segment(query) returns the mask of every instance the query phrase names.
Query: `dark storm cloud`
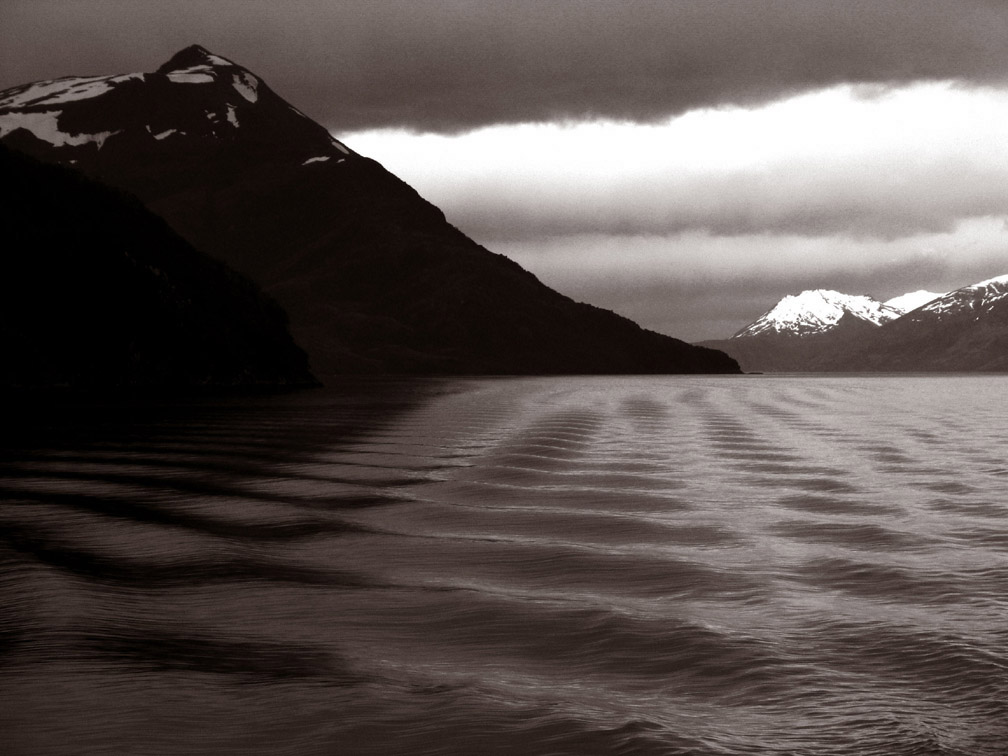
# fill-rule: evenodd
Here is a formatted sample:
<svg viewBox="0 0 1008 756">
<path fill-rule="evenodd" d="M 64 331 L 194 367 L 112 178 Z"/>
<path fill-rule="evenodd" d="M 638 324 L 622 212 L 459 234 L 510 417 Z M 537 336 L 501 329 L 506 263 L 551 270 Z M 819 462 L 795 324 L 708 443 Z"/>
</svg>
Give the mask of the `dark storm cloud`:
<svg viewBox="0 0 1008 756">
<path fill-rule="evenodd" d="M 0 88 L 59 75 L 153 70 L 179 48 L 196 41 L 254 70 L 290 101 L 335 130 L 391 125 L 451 132 L 490 123 L 602 117 L 647 121 L 701 106 L 756 103 L 839 82 L 898 84 L 912 80 L 956 78 L 974 82 L 1002 82 L 1008 73 L 1008 8 L 1003 3 L 954 0 L 740 0 L 736 2 L 543 2 L 539 0 L 410 0 L 403 2 L 215 0 L 211 2 L 111 0 L 61 2 L 6 0 L 0 34 Z"/>
</svg>

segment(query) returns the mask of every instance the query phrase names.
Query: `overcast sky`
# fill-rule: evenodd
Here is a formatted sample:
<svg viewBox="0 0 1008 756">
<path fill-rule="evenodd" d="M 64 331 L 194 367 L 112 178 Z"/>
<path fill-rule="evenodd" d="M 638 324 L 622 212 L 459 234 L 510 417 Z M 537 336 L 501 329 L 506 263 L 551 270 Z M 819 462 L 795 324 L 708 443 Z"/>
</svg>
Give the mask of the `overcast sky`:
<svg viewBox="0 0 1008 756">
<path fill-rule="evenodd" d="M 272 88 L 361 153 L 375 157 L 445 211 L 449 220 L 490 249 L 510 255 L 556 288 L 687 340 L 726 336 L 759 316 L 785 294 L 818 287 L 886 298 L 922 287 L 941 291 L 1008 272 L 1008 3 L 961 0 L 776 0 L 624 2 L 442 0 L 391 2 L 185 0 L 0 0 L 0 88 L 63 75 L 151 71 L 188 43 L 199 43 L 261 75 Z"/>
</svg>

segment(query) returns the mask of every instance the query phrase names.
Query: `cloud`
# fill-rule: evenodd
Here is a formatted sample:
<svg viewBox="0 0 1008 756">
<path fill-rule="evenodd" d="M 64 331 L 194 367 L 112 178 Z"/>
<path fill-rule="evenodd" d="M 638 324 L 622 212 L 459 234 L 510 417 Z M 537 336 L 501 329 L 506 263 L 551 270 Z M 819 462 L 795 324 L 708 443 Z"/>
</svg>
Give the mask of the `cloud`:
<svg viewBox="0 0 1008 756">
<path fill-rule="evenodd" d="M 720 236 L 697 233 L 668 236 L 590 235 L 561 237 L 549 240 L 502 243 L 494 247 L 537 275 L 543 282 L 576 299 L 614 310 L 649 328 L 692 341 L 727 337 L 773 306 L 782 296 L 814 288 L 828 288 L 852 294 L 866 294 L 881 300 L 922 288 L 943 292 L 1008 272 L 1008 229 L 1004 216 L 965 221 L 947 232 L 922 234 L 889 240 L 799 236 L 783 234 Z"/>
<path fill-rule="evenodd" d="M 900 88 L 868 98 L 848 86 L 819 91 L 758 108 L 697 111 L 653 126 L 608 122 L 499 126 L 453 136 L 381 131 L 338 135 L 353 148 L 375 157 L 447 212 L 451 221 L 478 240 L 491 244 L 582 234 L 663 235 L 702 232 L 718 235 L 787 234 L 892 239 L 919 233 L 949 231 L 963 219 L 1002 214 L 1008 206 L 1008 91 L 985 89 L 963 90 L 944 83 Z"/>
<path fill-rule="evenodd" d="M 783 0 L 708 3 L 693 1 L 568 2 L 456 0 L 404 0 L 397 2 L 306 0 L 276 3 L 271 0 L 164 0 L 154 4 L 129 0 L 9 0 L 5 5 L 0 87 L 68 74 L 152 70 L 180 47 L 196 41 L 253 69 L 289 100 L 331 128 L 343 130 L 387 126 L 456 133 L 488 124 L 599 118 L 650 122 L 700 107 L 752 105 L 844 82 L 886 86 L 921 80 L 955 79 L 975 83 L 999 83 L 1008 76 L 1008 6 L 979 0 L 850 0 L 842 3 Z"/>
</svg>

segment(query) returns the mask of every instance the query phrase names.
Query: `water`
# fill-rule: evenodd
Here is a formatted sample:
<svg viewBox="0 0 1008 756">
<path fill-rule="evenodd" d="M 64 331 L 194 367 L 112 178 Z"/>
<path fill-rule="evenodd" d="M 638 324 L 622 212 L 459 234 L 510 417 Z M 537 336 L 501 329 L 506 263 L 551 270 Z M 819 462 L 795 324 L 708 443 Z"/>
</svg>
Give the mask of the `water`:
<svg viewBox="0 0 1008 756">
<path fill-rule="evenodd" d="M 1008 377 L 745 377 L 488 379 L 352 384 L 291 396 L 37 409 L 5 423 L 0 478 L 0 749 L 6 754 L 842 754 L 991 756 L 1008 753 L 1008 438 L 1004 406 Z"/>
</svg>

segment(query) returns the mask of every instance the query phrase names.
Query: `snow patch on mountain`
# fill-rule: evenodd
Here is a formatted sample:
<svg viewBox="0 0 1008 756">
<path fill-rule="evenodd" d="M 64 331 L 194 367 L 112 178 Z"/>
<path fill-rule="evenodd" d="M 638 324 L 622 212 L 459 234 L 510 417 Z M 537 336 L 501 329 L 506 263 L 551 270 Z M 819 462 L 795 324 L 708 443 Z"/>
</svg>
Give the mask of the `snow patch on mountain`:
<svg viewBox="0 0 1008 756">
<path fill-rule="evenodd" d="M 258 88 L 259 80 L 253 75 L 245 71 L 241 71 L 233 77 L 233 88 L 245 99 L 251 103 L 255 103 L 258 98 Z"/>
<path fill-rule="evenodd" d="M 234 66 L 234 63 L 218 55 L 206 51 L 206 59 L 212 66 Z"/>
<path fill-rule="evenodd" d="M 59 129 L 58 122 L 61 111 L 47 111 L 13 112 L 5 114 L 0 122 L 0 138 L 17 129 L 25 129 L 33 134 L 37 138 L 56 146 L 78 146 L 89 143 L 97 143 L 100 150 L 107 138 L 121 132 L 117 131 L 109 131 L 97 133 L 86 133 L 70 134 Z"/>
<path fill-rule="evenodd" d="M 732 338 L 748 337 L 771 333 L 801 335 L 825 332 L 835 327 L 846 314 L 878 326 L 902 315 L 901 311 L 866 296 L 848 295 L 831 290 L 819 289 L 804 291 L 797 295 L 789 295 L 780 300 L 774 307 L 758 319 L 735 334 Z"/>
<path fill-rule="evenodd" d="M 108 79 L 100 79 L 95 81 L 83 82 L 68 88 L 63 92 L 33 103 L 33 105 L 52 105 L 59 104 L 96 97 L 109 91 L 113 88 L 115 81 Z"/>
<path fill-rule="evenodd" d="M 973 288 L 977 289 L 1008 286 L 1008 274 L 1002 275 L 983 281 L 966 288 Z"/>
<path fill-rule="evenodd" d="M 906 313 L 916 309 L 943 296 L 943 293 L 924 290 L 919 290 L 901 295 L 885 301 L 884 304 L 897 310 L 902 313 Z"/>
<path fill-rule="evenodd" d="M 208 67 L 202 66 L 192 67 L 192 68 L 169 72 L 165 75 L 174 83 L 189 84 L 200 84 L 213 83 L 216 79 Z"/>
<path fill-rule="evenodd" d="M 20 86 L 7 90 L 0 99 L 0 108 L 18 108 L 48 106 L 93 98 L 112 90 L 117 84 L 134 79 L 143 80 L 144 74 L 129 74 L 116 76 L 68 77 Z"/>
<path fill-rule="evenodd" d="M 66 78 L 19 87 L 14 93 L 0 100 L 0 107 L 24 107 L 56 104 L 78 99 L 84 99 L 101 94 L 111 89 L 106 77 L 87 77 L 85 78 Z"/>
<path fill-rule="evenodd" d="M 307 165 L 312 163 L 329 161 L 330 156 L 317 156 L 309 158 L 302 163 L 302 165 Z"/>
</svg>

